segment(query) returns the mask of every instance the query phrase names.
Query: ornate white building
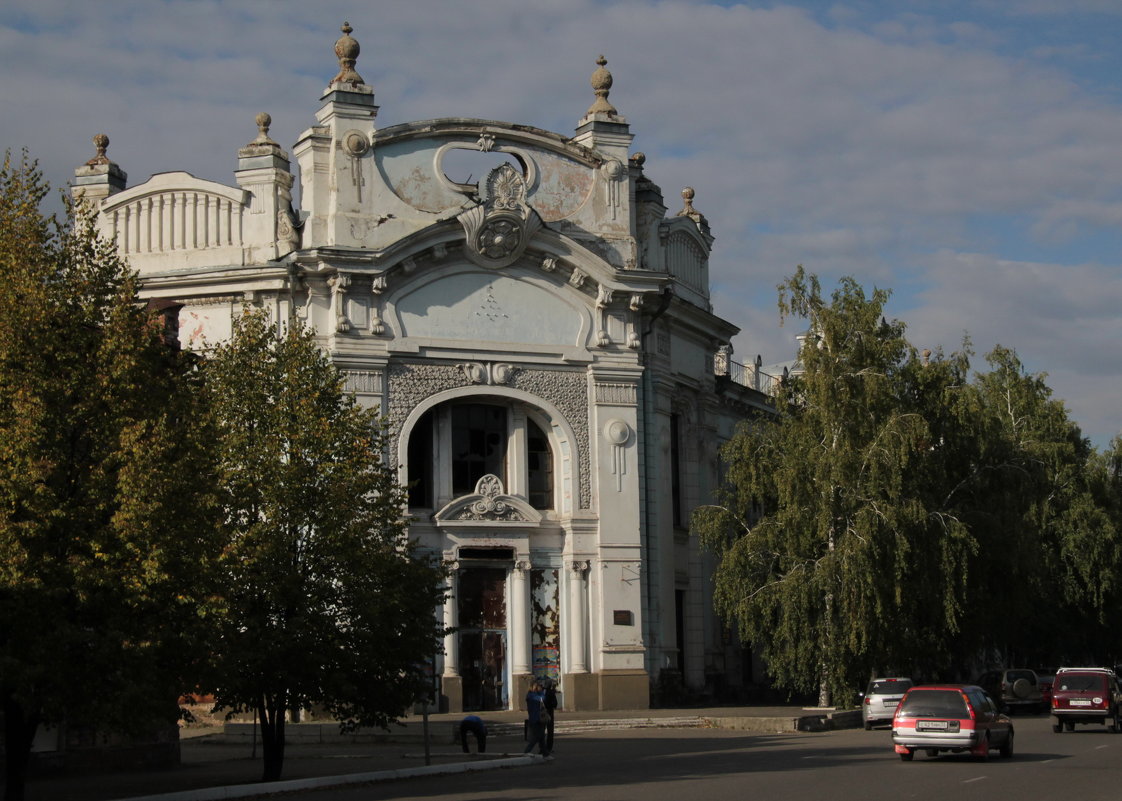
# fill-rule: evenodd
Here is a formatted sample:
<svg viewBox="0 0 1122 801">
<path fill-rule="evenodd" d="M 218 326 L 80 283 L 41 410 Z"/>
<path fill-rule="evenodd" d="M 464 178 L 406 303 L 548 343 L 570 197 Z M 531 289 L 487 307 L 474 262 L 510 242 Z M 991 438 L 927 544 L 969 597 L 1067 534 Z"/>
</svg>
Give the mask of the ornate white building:
<svg viewBox="0 0 1122 801">
<path fill-rule="evenodd" d="M 452 593 L 441 615 L 455 629 L 434 664 L 449 711 L 518 707 L 531 675 L 556 677 L 568 709 L 645 708 L 653 682 L 680 675 L 690 688 L 740 680 L 742 652 L 712 613 L 706 560 L 687 529 L 691 508 L 708 500 L 718 479 L 717 448 L 741 418 L 767 407 L 767 376 L 732 362 L 729 344 L 738 329 L 710 311 L 708 259 L 713 239 L 687 188 L 682 211 L 669 217 L 660 189 L 644 175 L 644 155 L 630 152 L 630 127 L 608 100 L 612 79 L 602 56 L 592 77 L 595 100 L 570 137 L 522 125 L 458 117 L 377 127 L 373 90 L 354 69 L 359 47 L 346 24 L 335 48 L 341 69 L 326 89 L 314 121 L 293 147 L 301 183 L 299 209 L 292 204 L 294 177 L 288 155 L 269 136 L 269 115 L 258 114 L 259 136 L 239 151 L 232 187 L 171 171 L 126 189 L 126 175 L 106 157 L 107 137 L 95 137 L 98 155 L 76 171 L 72 192 L 97 206 L 100 225 L 142 277 L 145 297 L 181 305 L 180 332 L 185 344 L 201 348 L 227 337 L 244 304 L 268 308 L 279 322 L 294 316 L 313 328 L 360 401 L 385 413 L 402 482 L 410 482 L 411 531 L 421 545 L 454 565 Z"/>
</svg>

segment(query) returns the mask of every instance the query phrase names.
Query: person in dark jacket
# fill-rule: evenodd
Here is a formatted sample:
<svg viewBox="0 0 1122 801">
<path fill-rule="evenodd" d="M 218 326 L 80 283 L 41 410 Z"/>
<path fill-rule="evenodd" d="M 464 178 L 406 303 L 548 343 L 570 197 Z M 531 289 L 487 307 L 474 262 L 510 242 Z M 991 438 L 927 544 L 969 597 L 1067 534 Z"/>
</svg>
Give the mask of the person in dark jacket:
<svg viewBox="0 0 1122 801">
<path fill-rule="evenodd" d="M 486 741 L 487 731 L 485 723 L 477 715 L 468 715 L 461 721 L 459 729 L 459 736 L 462 747 L 464 753 L 469 753 L 468 739 L 467 738 L 469 732 L 473 734 L 477 742 L 477 753 L 484 753 L 486 749 Z"/>
<path fill-rule="evenodd" d="M 550 752 L 545 740 L 545 722 L 550 717 L 544 706 L 543 688 L 541 683 L 535 679 L 531 685 L 526 697 L 528 740 L 523 754 L 529 754 L 536 744 L 542 756 L 547 757 Z"/>
<path fill-rule="evenodd" d="M 545 709 L 548 714 L 548 718 L 545 724 L 545 735 L 546 751 L 552 753 L 554 746 L 554 728 L 555 716 L 558 703 L 554 679 L 546 677 L 543 681 L 543 704 Z"/>
</svg>

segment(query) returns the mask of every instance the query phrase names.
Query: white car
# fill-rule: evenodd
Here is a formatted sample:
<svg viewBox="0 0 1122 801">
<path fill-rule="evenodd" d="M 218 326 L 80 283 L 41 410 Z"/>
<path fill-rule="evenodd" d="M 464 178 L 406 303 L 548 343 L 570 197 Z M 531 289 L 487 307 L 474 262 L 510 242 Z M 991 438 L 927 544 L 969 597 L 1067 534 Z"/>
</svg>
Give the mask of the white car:
<svg viewBox="0 0 1122 801">
<path fill-rule="evenodd" d="M 897 707 L 907 690 L 911 688 L 913 684 L 912 679 L 900 677 L 890 677 L 871 680 L 862 700 L 862 717 L 865 730 L 871 730 L 874 724 L 881 722 L 891 723 Z"/>
</svg>

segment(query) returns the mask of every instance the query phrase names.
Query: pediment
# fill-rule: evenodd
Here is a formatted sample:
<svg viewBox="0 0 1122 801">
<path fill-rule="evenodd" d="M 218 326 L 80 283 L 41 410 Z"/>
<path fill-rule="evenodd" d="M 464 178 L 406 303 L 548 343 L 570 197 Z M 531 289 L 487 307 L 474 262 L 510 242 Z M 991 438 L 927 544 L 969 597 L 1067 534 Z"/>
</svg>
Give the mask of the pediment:
<svg viewBox="0 0 1122 801">
<path fill-rule="evenodd" d="M 541 521 L 542 515 L 525 501 L 505 493 L 501 479 L 493 474 L 489 474 L 480 478 L 475 487 L 475 492 L 453 500 L 435 514 L 434 518 L 438 523 L 468 525 L 483 523 L 490 525 L 516 525 L 535 524 Z"/>
</svg>

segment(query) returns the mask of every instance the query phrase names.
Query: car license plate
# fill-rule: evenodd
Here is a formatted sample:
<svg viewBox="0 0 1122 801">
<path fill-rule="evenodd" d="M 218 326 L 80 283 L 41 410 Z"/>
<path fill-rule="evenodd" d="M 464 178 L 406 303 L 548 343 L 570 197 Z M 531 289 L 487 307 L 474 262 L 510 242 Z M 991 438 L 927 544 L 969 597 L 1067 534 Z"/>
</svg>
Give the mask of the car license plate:
<svg viewBox="0 0 1122 801">
<path fill-rule="evenodd" d="M 916 722 L 916 731 L 946 731 L 949 727 L 949 721 L 923 720 Z"/>
<path fill-rule="evenodd" d="M 1092 702 L 1088 699 L 1071 699 L 1069 702 L 1071 706 L 1091 706 Z"/>
</svg>

